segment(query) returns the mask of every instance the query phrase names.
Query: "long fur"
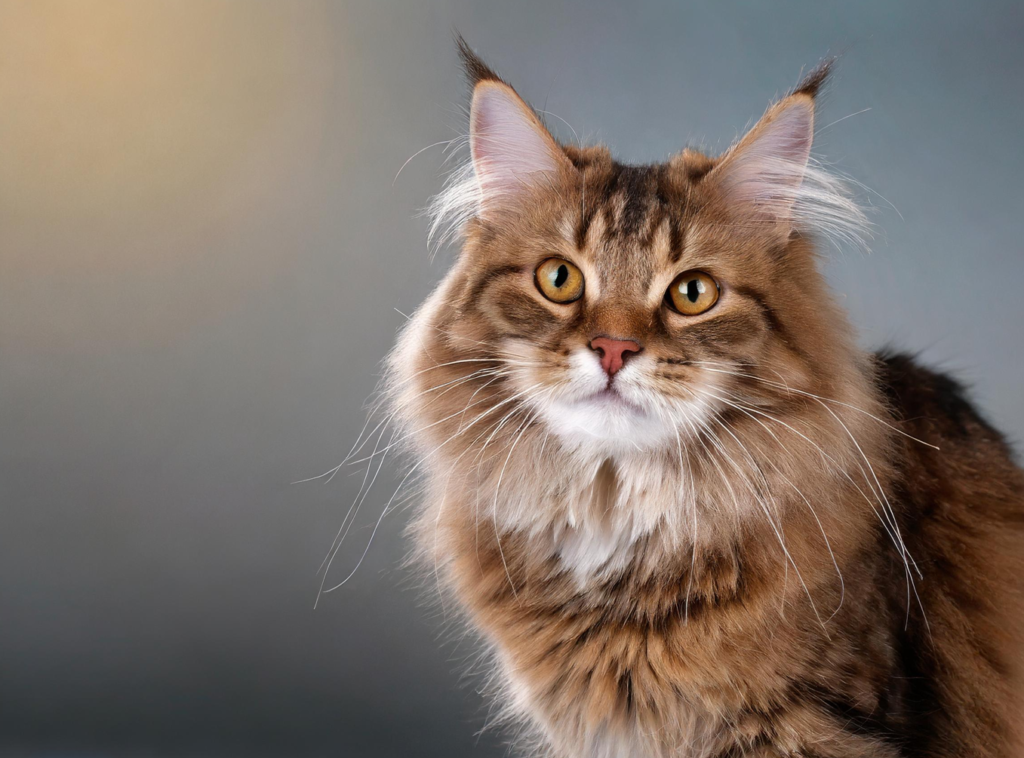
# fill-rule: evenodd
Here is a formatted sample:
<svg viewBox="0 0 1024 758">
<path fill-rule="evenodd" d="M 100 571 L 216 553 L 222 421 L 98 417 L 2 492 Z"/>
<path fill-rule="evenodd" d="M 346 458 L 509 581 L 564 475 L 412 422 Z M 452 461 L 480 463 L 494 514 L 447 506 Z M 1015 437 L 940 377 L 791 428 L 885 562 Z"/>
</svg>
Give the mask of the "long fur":
<svg viewBox="0 0 1024 758">
<path fill-rule="evenodd" d="M 818 68 L 723 156 L 709 157 L 689 149 L 655 166 L 622 166 L 602 147 L 558 146 L 514 90 L 464 46 L 462 52 L 475 93 L 486 87 L 493 123 L 531 146 L 528 156 L 472 149 L 514 180 L 481 184 L 472 163 L 459 168 L 431 205 L 433 243 L 462 238 L 462 250 L 451 271 L 410 320 L 389 360 L 386 402 L 397 429 L 380 456 L 397 447 L 410 453 L 422 486 L 413 533 L 417 558 L 486 646 L 504 719 L 524 731 L 526 748 L 550 758 L 788 757 L 1020 756 L 1022 584 L 1024 573 L 1024 478 L 1002 437 L 971 408 L 958 385 L 903 356 L 864 354 L 818 270 L 815 238 L 860 241 L 867 222 L 841 180 L 810 161 L 814 101 L 829 68 Z M 665 293 L 686 271 L 702 271 L 719 284 L 719 299 L 704 313 L 683 317 Z M 551 257 L 577 266 L 586 283 L 581 298 L 564 304 L 548 300 L 535 281 L 537 267 Z M 602 367 L 594 338 L 629 340 L 638 347 L 613 376 Z M 489 139 L 473 128 L 468 141 Z"/>
</svg>

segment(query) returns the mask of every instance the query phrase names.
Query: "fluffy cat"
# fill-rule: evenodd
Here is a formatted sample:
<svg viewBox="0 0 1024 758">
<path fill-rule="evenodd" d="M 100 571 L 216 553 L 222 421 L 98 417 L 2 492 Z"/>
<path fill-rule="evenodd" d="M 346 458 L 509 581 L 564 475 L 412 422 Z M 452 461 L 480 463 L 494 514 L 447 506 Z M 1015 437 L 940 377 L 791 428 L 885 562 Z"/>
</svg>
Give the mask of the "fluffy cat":
<svg viewBox="0 0 1024 758">
<path fill-rule="evenodd" d="M 661 165 L 631 166 L 617 163 L 605 148 L 558 145 L 529 106 L 460 40 L 460 49 L 472 87 L 469 166 L 435 201 L 438 229 L 451 222 L 464 241 L 456 263 L 406 327 L 390 360 L 389 396 L 423 480 L 423 497 L 413 529 L 419 554 L 492 652 L 506 714 L 532 734 L 531 749 L 557 758 L 1020 756 L 1022 578 L 1024 572 L 1024 479 L 1002 437 L 968 404 L 959 385 L 903 356 L 861 352 L 816 265 L 815 238 L 854 235 L 864 219 L 836 180 L 810 162 L 815 98 L 830 69 L 823 63 L 721 157 L 685 150 Z"/>
</svg>

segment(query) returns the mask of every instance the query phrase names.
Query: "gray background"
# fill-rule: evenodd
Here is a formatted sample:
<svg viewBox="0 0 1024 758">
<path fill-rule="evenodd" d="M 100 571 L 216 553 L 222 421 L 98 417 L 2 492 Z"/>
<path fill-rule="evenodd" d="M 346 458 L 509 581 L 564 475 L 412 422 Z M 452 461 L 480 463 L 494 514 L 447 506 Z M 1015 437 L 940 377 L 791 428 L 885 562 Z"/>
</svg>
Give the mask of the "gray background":
<svg viewBox="0 0 1024 758">
<path fill-rule="evenodd" d="M 409 155 L 462 131 L 465 93 L 450 37 L 453 25 L 527 97 L 631 161 L 656 160 L 690 143 L 721 150 L 808 66 L 830 51 L 844 54 L 822 113 L 819 153 L 864 184 L 878 230 L 871 254 L 829 252 L 828 274 L 869 346 L 890 342 L 916 350 L 970 382 L 979 405 L 1016 441 L 1024 435 L 1022 155 L 1024 20 L 1019 2 L 631 2 L 138 2 L 70 3 L 0 2 L 0 752 L 7 754 L 498 756 L 505 750 L 498 735 L 474 736 L 487 715 L 472 678 L 458 686 L 473 646 L 451 642 L 403 568 L 402 513 L 387 518 L 354 580 L 314 608 L 318 566 L 359 484 L 360 471 L 324 483 L 288 484 L 336 465 L 353 441 L 394 331 L 444 272 L 450 253 L 429 262 L 419 210 L 441 183 L 443 154 L 434 146 L 396 174 Z M 383 473 L 331 575 L 338 580 L 354 566 L 396 478 Z"/>
</svg>

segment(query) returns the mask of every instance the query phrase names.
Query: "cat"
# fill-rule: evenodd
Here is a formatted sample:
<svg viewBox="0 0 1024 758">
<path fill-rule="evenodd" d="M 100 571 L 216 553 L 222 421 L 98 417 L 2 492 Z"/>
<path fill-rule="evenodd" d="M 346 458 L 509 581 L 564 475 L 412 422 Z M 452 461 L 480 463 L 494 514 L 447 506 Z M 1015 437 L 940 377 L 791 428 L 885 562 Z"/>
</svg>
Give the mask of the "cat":
<svg viewBox="0 0 1024 758">
<path fill-rule="evenodd" d="M 823 237 L 853 238 L 865 219 L 840 182 L 810 159 L 817 96 L 833 64 L 824 61 L 723 155 L 712 158 L 690 148 L 657 165 L 620 165 L 603 146 L 559 145 L 527 103 L 459 38 L 459 49 L 472 89 L 468 164 L 433 202 L 435 232 L 461 235 L 462 249 L 448 274 L 406 325 L 388 362 L 387 396 L 422 480 L 422 498 L 412 530 L 417 553 L 491 654 L 505 717 L 523 729 L 525 748 L 551 758 L 1020 756 L 1024 479 L 1005 440 L 969 405 L 959 384 L 902 354 L 861 352 L 819 269 L 817 247 Z"/>
</svg>

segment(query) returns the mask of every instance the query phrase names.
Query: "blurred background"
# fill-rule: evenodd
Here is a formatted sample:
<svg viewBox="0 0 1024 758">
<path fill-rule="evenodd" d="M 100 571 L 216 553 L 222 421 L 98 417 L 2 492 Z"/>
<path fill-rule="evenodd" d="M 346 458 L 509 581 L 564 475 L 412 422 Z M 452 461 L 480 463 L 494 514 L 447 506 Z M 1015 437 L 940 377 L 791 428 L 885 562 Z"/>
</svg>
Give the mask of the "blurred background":
<svg viewBox="0 0 1024 758">
<path fill-rule="evenodd" d="M 0 17 L 0 754 L 16 756 L 501 756 L 506 750 L 501 734 L 479 733 L 488 715 L 475 678 L 463 678 L 474 647 L 449 639 L 402 561 L 402 512 L 386 517 L 353 580 L 315 605 L 320 564 L 362 479 L 358 466 L 325 483 L 290 484 L 336 466 L 355 439 L 393 334 L 445 271 L 451 251 L 428 256 L 420 210 L 445 176 L 443 142 L 463 132 L 466 93 L 452 43 L 453 26 L 528 99 L 631 162 L 659 160 L 688 144 L 721 151 L 824 54 L 843 54 L 819 120 L 818 154 L 863 184 L 877 230 L 871 253 L 828 251 L 827 273 L 869 347 L 892 342 L 967 380 L 980 407 L 1016 442 L 1024 437 L 1024 227 L 1022 127 L 1024 119 L 1024 10 L 1019 2 L 657 2 L 456 0 L 71 2 L 3 0 Z M 332 568 L 328 583 L 340 581 L 354 568 L 398 479 L 386 466 Z M 552 117 L 555 134 L 572 140 L 569 127 Z"/>
</svg>

